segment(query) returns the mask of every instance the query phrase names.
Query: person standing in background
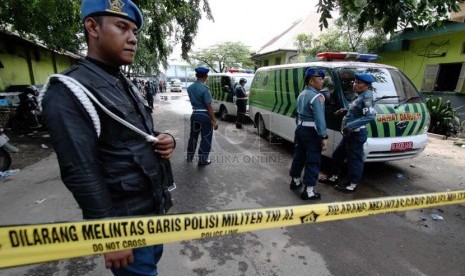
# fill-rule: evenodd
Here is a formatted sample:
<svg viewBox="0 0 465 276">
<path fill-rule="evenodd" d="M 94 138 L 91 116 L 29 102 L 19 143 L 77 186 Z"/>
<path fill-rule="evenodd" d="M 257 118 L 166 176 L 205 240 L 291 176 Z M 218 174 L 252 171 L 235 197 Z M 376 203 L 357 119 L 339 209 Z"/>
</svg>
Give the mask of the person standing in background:
<svg viewBox="0 0 465 276">
<path fill-rule="evenodd" d="M 242 124 L 245 116 L 247 105 L 247 95 L 245 90 L 244 87 L 247 82 L 248 81 L 244 78 L 240 78 L 239 85 L 236 86 L 235 91 L 236 102 L 237 110 L 236 122 L 236 126 L 237 130 L 242 128 Z"/>
<path fill-rule="evenodd" d="M 190 135 L 187 150 L 187 162 L 192 162 L 197 145 L 199 135 L 201 135 L 201 140 L 198 152 L 198 165 L 203 166 L 208 165 L 212 162 L 209 158 L 212 142 L 213 130 L 217 130 L 218 126 L 212 105 L 212 97 L 209 88 L 205 84 L 208 77 L 209 69 L 204 67 L 198 67 L 195 69 L 197 81 L 190 85 L 187 89 L 188 94 L 192 107 L 192 112 L 190 124 Z"/>
<path fill-rule="evenodd" d="M 154 96 L 154 89 L 150 81 L 146 81 L 144 89 L 147 102 L 149 107 L 153 110 Z"/>
</svg>

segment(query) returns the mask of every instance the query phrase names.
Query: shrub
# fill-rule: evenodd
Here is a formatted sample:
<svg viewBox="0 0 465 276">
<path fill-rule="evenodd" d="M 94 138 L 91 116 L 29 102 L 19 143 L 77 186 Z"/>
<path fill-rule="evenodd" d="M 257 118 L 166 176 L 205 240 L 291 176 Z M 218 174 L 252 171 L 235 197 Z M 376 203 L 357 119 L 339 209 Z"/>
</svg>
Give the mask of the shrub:
<svg viewBox="0 0 465 276">
<path fill-rule="evenodd" d="M 431 118 L 430 126 L 429 127 L 428 132 L 449 136 L 455 136 L 459 132 L 460 126 L 460 119 L 456 116 L 457 112 L 456 109 L 452 108 L 449 100 L 443 101 L 442 97 L 432 97 L 427 99 L 426 104 L 429 111 Z"/>
</svg>

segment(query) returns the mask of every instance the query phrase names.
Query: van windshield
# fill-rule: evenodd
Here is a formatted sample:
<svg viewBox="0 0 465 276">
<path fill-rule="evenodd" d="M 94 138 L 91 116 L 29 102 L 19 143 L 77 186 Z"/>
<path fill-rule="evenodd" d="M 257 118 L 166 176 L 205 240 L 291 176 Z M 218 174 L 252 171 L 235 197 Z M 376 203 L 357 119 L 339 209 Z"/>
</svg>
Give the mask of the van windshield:
<svg viewBox="0 0 465 276">
<path fill-rule="evenodd" d="M 348 94 L 353 93 L 352 88 L 355 77 L 355 73 L 369 73 L 373 75 L 377 81 L 373 83 L 374 100 L 378 103 L 407 103 L 421 102 L 422 100 L 416 88 L 406 76 L 398 70 L 387 68 L 351 67 L 353 68 L 344 67 L 337 70 L 344 94 Z"/>
</svg>

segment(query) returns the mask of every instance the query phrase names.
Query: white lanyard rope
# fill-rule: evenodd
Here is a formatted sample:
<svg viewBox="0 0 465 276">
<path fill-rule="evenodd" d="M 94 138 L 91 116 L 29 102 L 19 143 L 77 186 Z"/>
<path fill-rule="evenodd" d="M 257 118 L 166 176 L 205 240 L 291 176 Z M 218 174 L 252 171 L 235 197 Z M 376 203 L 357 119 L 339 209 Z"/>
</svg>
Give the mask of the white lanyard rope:
<svg viewBox="0 0 465 276">
<path fill-rule="evenodd" d="M 45 93 L 50 85 L 50 78 L 56 78 L 59 80 L 69 88 L 81 103 L 91 118 L 92 121 L 98 136 L 100 136 L 101 131 L 100 120 L 97 112 L 91 101 L 91 100 L 95 103 L 106 113 L 112 118 L 145 138 L 147 142 L 158 142 L 157 138 L 151 135 L 144 132 L 128 122 L 119 117 L 113 113 L 100 103 L 90 91 L 84 86 L 76 80 L 74 78 L 60 74 L 54 74 L 49 77 L 40 94 L 38 99 L 40 108 L 42 104 L 43 97 Z"/>
</svg>

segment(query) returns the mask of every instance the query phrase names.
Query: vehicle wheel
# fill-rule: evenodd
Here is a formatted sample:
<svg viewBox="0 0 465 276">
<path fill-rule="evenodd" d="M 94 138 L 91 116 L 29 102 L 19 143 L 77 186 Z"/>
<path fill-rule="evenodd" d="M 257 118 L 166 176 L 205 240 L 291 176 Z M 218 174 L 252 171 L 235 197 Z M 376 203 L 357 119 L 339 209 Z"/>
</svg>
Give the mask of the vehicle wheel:
<svg viewBox="0 0 465 276">
<path fill-rule="evenodd" d="M 269 131 L 266 129 L 264 121 L 261 115 L 259 115 L 258 118 L 257 126 L 257 130 L 259 135 L 260 136 L 264 138 L 268 138 Z"/>
<path fill-rule="evenodd" d="M 229 119 L 229 115 L 227 110 L 223 105 L 220 110 L 220 116 L 221 120 L 226 121 Z"/>
<path fill-rule="evenodd" d="M 0 148 L 0 171 L 5 171 L 9 169 L 11 165 L 11 157 L 9 153 L 3 148 Z"/>
</svg>

